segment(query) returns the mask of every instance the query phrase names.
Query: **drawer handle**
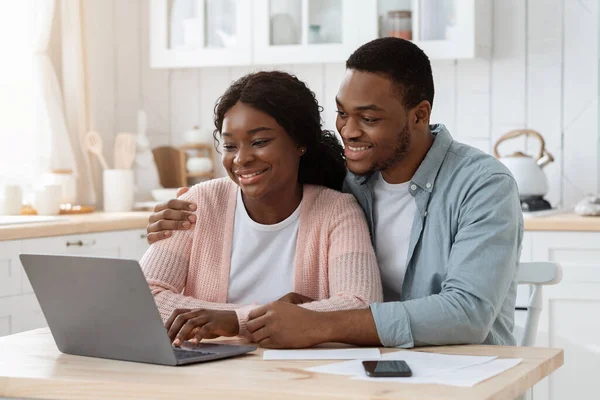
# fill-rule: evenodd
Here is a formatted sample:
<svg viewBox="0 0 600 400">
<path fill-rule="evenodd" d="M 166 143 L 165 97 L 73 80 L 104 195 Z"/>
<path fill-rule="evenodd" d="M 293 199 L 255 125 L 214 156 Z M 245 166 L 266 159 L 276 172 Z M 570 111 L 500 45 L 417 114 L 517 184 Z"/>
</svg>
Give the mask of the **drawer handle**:
<svg viewBox="0 0 600 400">
<path fill-rule="evenodd" d="M 97 241 L 93 240 L 89 242 L 84 242 L 81 240 L 77 240 L 79 241 L 71 241 L 73 242 L 68 241 L 66 242 L 66 246 L 68 247 L 73 246 L 77 246 L 81 247 L 86 246 L 92 246 L 96 244 L 96 242 Z"/>
<path fill-rule="evenodd" d="M 143 240 L 147 239 L 148 235 L 149 234 L 143 233 L 141 234 L 140 235 L 140 239 L 145 239 Z"/>
</svg>

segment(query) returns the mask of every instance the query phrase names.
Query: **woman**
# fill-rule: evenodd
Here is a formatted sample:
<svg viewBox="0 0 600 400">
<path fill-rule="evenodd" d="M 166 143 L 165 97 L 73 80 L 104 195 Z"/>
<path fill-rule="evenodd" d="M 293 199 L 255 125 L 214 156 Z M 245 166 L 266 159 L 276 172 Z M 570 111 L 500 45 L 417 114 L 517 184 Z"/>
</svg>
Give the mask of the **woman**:
<svg viewBox="0 0 600 400">
<path fill-rule="evenodd" d="M 172 238 L 154 243 L 143 257 L 141 263 L 161 315 L 176 346 L 183 341 L 245 334 L 248 314 L 252 308 L 278 299 L 287 293 L 295 292 L 285 298 L 311 310 L 327 311 L 367 307 L 370 303 L 382 300 L 380 276 L 365 219 L 353 196 L 339 192 L 346 172 L 342 147 L 332 133 L 321 129 L 320 108 L 313 93 L 297 78 L 286 73 L 275 71 L 250 74 L 233 83 L 215 105 L 215 141 L 223 141 L 222 162 L 229 177 L 210 181 L 195 186 L 180 198 L 198 204 L 194 229 L 172 232 Z"/>
</svg>

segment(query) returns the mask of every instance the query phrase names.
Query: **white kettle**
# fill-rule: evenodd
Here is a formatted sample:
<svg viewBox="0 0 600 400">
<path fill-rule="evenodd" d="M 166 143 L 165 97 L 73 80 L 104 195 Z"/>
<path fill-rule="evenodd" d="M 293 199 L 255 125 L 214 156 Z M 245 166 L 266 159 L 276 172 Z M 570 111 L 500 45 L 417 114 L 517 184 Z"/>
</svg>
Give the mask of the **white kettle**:
<svg viewBox="0 0 600 400">
<path fill-rule="evenodd" d="M 546 176 L 542 169 L 546 165 L 554 161 L 553 156 L 545 149 L 545 142 L 540 133 L 532 130 L 513 130 L 503 135 L 496 143 L 494 147 L 494 156 L 498 159 L 510 170 L 516 181 L 521 199 L 535 197 L 542 197 L 548 192 L 548 184 Z M 510 155 L 501 157 L 498 152 L 498 147 L 500 143 L 507 140 L 519 137 L 524 135 L 536 137 L 541 143 L 538 155 L 535 159 L 528 155 L 521 152 L 516 152 Z"/>
</svg>

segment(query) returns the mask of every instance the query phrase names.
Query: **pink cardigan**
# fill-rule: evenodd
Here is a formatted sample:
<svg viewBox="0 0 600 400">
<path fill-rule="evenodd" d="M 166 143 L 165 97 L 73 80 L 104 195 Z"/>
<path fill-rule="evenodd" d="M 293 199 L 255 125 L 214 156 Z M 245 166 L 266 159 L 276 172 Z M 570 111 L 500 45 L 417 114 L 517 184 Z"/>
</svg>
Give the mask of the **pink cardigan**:
<svg viewBox="0 0 600 400">
<path fill-rule="evenodd" d="M 202 183 L 195 186 L 180 198 L 197 204 L 197 221 L 193 229 L 173 232 L 173 237 L 153 244 L 142 258 L 141 264 L 163 321 L 167 320 L 176 308 L 227 310 L 235 310 L 238 317 L 241 335 L 245 335 L 248 312 L 257 305 L 231 304 L 227 302 L 237 186 L 227 177 Z M 305 185 L 299 220 L 299 227 L 295 258 L 294 291 L 316 300 L 301 306 L 311 310 L 324 311 L 364 308 L 373 302 L 382 301 L 382 289 L 379 271 L 364 215 L 353 196 L 319 186 Z"/>
</svg>

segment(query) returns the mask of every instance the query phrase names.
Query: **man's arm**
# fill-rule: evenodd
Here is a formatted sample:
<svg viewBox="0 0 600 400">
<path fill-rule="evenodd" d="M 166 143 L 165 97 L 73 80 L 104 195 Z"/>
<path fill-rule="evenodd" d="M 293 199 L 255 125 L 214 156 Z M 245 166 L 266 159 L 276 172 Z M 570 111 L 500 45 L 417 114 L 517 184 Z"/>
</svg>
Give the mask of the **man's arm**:
<svg viewBox="0 0 600 400">
<path fill-rule="evenodd" d="M 193 212 L 198 208 L 196 204 L 184 200 L 176 199 L 172 199 L 166 202 L 158 204 L 149 218 L 149 222 L 147 226 L 147 240 L 150 245 L 158 241 L 172 237 L 174 231 L 190 229 L 196 221 L 196 216 Z M 179 197 L 188 192 L 190 188 L 183 187 L 178 189 L 177 196 Z"/>
<path fill-rule="evenodd" d="M 377 303 L 370 306 L 379 336 L 384 346 L 397 347 L 410 347 L 424 345 L 482 343 L 488 335 L 515 278 L 523 230 L 522 216 L 516 184 L 510 175 L 496 174 L 490 176 L 471 192 L 461 205 L 458 230 L 453 244 L 441 293 L 417 299 L 401 302 Z"/>
<path fill-rule="evenodd" d="M 319 326 L 315 335 L 317 344 L 332 341 L 360 345 L 380 345 L 405 348 L 422 345 L 434 345 L 476 343 L 482 343 L 489 333 L 514 279 L 518 260 L 518 250 L 522 236 L 522 217 L 518 201 L 516 185 L 511 177 L 504 175 L 492 175 L 464 203 L 461 212 L 461 219 L 449 261 L 447 277 L 442 284 L 442 293 L 403 302 L 373 303 L 370 309 L 322 313 L 318 316 Z"/>
</svg>

